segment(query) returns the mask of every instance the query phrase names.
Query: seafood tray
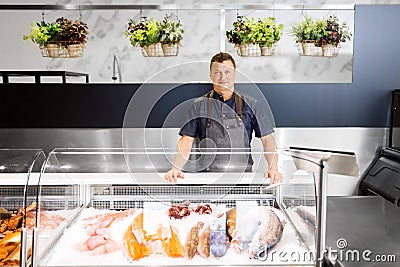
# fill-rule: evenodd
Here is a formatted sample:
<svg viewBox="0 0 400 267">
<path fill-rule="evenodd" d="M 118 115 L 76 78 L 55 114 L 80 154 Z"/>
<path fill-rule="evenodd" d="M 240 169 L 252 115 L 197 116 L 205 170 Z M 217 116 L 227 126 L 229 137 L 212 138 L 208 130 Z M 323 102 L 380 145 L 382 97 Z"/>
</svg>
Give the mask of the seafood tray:
<svg viewBox="0 0 400 267">
<path fill-rule="evenodd" d="M 83 210 L 76 222 L 66 229 L 61 237 L 51 250 L 48 255 L 40 261 L 39 266 L 130 266 L 135 265 L 140 266 L 163 265 L 167 266 L 190 265 L 239 265 L 243 266 L 273 264 L 287 265 L 289 262 L 280 262 L 261 253 L 268 251 L 257 251 L 251 252 L 243 247 L 246 242 L 240 242 L 241 238 L 228 240 L 230 229 L 222 231 L 213 231 L 212 224 L 207 227 L 205 221 L 211 221 L 211 215 L 190 215 L 183 220 L 171 218 L 167 216 L 157 216 L 159 220 L 164 221 L 157 230 L 155 225 L 147 225 L 147 231 L 152 234 L 143 234 L 143 228 L 138 221 L 146 219 L 146 209 L 129 209 L 121 212 L 100 210 L 91 208 Z M 282 212 L 267 206 L 257 206 L 267 216 L 271 216 L 279 226 L 275 226 L 277 235 L 272 237 L 272 243 L 273 247 L 269 248 L 268 255 L 274 255 L 280 251 L 291 251 L 305 254 L 307 249 L 298 236 L 294 229 L 286 220 Z M 97 224 L 107 224 L 106 227 L 96 228 L 95 234 L 89 234 Z M 292 265 L 303 264 L 308 264 L 312 265 L 312 261 L 307 260 L 300 262 L 293 262 Z M 144 241 L 138 240 L 139 235 L 143 237 Z M 254 236 L 261 234 L 255 231 Z M 272 222 L 264 227 L 270 227 Z M 250 239 L 259 240 L 252 236 Z M 148 217 L 156 216 L 154 213 Z M 247 234 L 246 228 L 242 230 Z M 253 246 L 249 243 L 248 248 Z M 109 226 L 107 223 L 112 220 Z M 254 214 L 256 219 L 258 214 Z M 153 232 L 149 231 L 153 228 Z"/>
<path fill-rule="evenodd" d="M 117 149 L 66 149 L 54 151 L 49 155 L 47 165 L 42 174 L 41 187 L 50 186 L 55 181 L 69 190 L 55 192 L 48 198 L 41 195 L 38 205 L 43 211 L 55 213 L 66 218 L 51 236 L 39 233 L 34 250 L 33 267 L 100 266 L 260 266 L 270 265 L 291 266 L 315 266 L 315 227 L 312 223 L 315 218 L 315 193 L 313 179 L 304 179 L 293 174 L 296 169 L 290 158 L 279 158 L 285 160 L 282 172 L 293 182 L 271 188 L 259 169 L 265 170 L 265 165 L 250 173 L 212 173 L 185 172 L 185 178 L 176 184 L 166 183 L 162 177 L 170 166 L 175 150 L 132 151 Z M 264 150 L 252 159 L 264 157 Z"/>
<path fill-rule="evenodd" d="M 275 199 L 277 188 L 266 189 L 258 185 L 241 185 L 195 186 L 173 187 L 162 185 L 92 185 L 88 187 L 90 198 L 87 207 L 82 210 L 72 223 L 56 236 L 60 237 L 40 257 L 39 266 L 50 266 L 54 267 L 69 266 L 187 266 L 204 265 L 221 266 L 225 265 L 252 266 L 260 266 L 268 264 L 285 265 L 314 265 L 314 261 L 310 253 L 314 249 L 313 234 L 315 228 L 299 215 L 297 203 L 300 199 L 286 199 L 287 205 L 292 205 L 285 210 L 281 209 Z M 300 257 L 295 259 L 279 259 L 277 255 L 282 252 L 296 253 Z"/>
</svg>

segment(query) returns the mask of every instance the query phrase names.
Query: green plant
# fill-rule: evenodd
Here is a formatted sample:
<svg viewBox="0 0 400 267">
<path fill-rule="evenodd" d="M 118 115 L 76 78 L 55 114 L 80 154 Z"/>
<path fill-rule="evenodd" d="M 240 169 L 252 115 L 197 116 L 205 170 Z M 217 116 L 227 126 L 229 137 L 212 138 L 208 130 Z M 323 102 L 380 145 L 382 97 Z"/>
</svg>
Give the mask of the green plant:
<svg viewBox="0 0 400 267">
<path fill-rule="evenodd" d="M 276 19 L 272 17 L 261 19 L 260 17 L 257 21 L 253 18 L 249 19 L 246 17 L 238 17 L 238 20 L 233 23 L 234 28 L 230 30 L 226 31 L 226 35 L 229 42 L 237 45 L 244 44 L 255 44 L 264 45 L 272 47 L 275 42 L 280 40 L 282 34 L 283 28 L 283 24 L 277 24 Z"/>
<path fill-rule="evenodd" d="M 254 18 L 248 19 L 249 18 L 245 18 L 244 21 L 244 29 L 245 27 L 246 31 L 240 33 L 240 36 L 243 41 L 241 42 L 244 44 L 256 44 L 258 39 L 258 34 L 257 23 Z"/>
<path fill-rule="evenodd" d="M 296 38 L 296 42 L 311 41 L 309 40 L 315 41 L 319 41 L 322 36 L 321 31 L 322 30 L 326 28 L 326 20 L 315 20 L 311 17 L 307 15 L 305 15 L 302 21 L 296 24 L 291 27 L 290 34 Z"/>
<path fill-rule="evenodd" d="M 339 45 L 342 42 L 346 42 L 346 40 L 351 40 L 352 33 L 349 30 L 349 29 L 345 23 L 341 24 L 340 24 L 338 19 L 335 15 L 330 15 L 326 21 L 325 28 L 321 29 L 320 30 L 321 38 L 317 41 L 316 46 L 320 46 L 328 44 L 335 46 Z"/>
<path fill-rule="evenodd" d="M 275 43 L 281 39 L 282 33 L 284 28 L 283 24 L 277 24 L 276 22 L 276 18 L 272 17 L 267 17 L 269 18 L 258 19 L 258 20 L 254 29 L 255 35 L 255 43 L 264 46 L 272 47 Z"/>
<path fill-rule="evenodd" d="M 161 23 L 158 23 L 158 27 L 160 32 L 160 42 L 164 44 L 175 44 L 180 43 L 180 42 L 183 38 L 183 32 L 184 32 L 182 23 L 179 21 L 177 22 L 173 20 L 170 20 L 170 17 L 166 14 Z"/>
<path fill-rule="evenodd" d="M 56 23 L 48 23 L 44 21 L 39 22 L 35 24 L 36 23 L 31 23 L 31 31 L 29 35 L 23 35 L 23 39 L 26 40 L 31 40 L 35 43 L 41 46 L 43 46 L 50 42 L 58 40 L 60 33 L 61 29 L 60 28 L 60 24 Z"/>
<path fill-rule="evenodd" d="M 233 29 L 229 30 L 226 31 L 226 35 L 228 42 L 232 43 L 236 45 L 245 44 L 249 42 L 248 34 L 251 32 L 251 24 L 248 18 L 240 16 L 238 16 L 237 21 L 233 22 Z"/>
<path fill-rule="evenodd" d="M 156 43 L 160 42 L 160 33 L 158 25 L 159 23 L 154 18 L 147 20 L 146 18 L 142 18 L 140 22 L 136 22 L 129 18 L 127 30 L 126 29 L 125 34 L 130 41 L 130 43 L 134 46 L 146 47 Z"/>
<path fill-rule="evenodd" d="M 74 43 L 78 43 L 83 44 L 87 43 L 87 36 L 89 33 L 87 24 L 81 21 L 73 21 L 63 17 L 59 17 L 56 21 L 60 26 L 60 30 L 59 41 L 64 41 L 72 44 Z"/>
<path fill-rule="evenodd" d="M 81 21 L 77 21 L 73 22 L 71 20 L 61 17 L 54 22 L 48 23 L 44 21 L 37 23 L 31 23 L 31 34 L 22 36 L 24 40 L 32 40 L 33 42 L 42 46 L 46 45 L 51 42 L 57 42 L 64 41 L 70 43 L 78 43 L 85 44 L 87 41 L 88 32 L 88 28 L 87 24 Z"/>
</svg>

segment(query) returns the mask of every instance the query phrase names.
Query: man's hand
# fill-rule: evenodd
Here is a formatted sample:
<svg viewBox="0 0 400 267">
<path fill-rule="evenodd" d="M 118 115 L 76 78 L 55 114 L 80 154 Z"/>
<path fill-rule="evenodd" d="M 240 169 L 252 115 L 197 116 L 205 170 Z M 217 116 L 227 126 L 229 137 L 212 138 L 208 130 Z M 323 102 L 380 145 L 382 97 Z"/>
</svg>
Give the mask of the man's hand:
<svg viewBox="0 0 400 267">
<path fill-rule="evenodd" d="M 265 173 L 264 178 L 270 178 L 270 184 L 281 183 L 283 182 L 283 176 L 278 170 L 274 169 L 270 169 L 269 171 Z"/>
<path fill-rule="evenodd" d="M 180 170 L 174 167 L 172 167 L 172 169 L 167 172 L 164 177 L 164 179 L 168 182 L 172 183 L 176 183 L 178 179 L 179 178 L 183 179 L 184 177 L 184 173 Z"/>
</svg>

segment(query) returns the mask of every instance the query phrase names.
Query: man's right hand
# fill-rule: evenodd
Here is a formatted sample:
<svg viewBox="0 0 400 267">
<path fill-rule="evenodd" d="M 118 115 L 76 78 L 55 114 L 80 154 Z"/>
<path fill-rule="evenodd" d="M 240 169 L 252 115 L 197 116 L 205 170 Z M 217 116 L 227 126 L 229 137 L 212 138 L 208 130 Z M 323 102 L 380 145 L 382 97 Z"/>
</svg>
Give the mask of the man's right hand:
<svg viewBox="0 0 400 267">
<path fill-rule="evenodd" d="M 164 179 L 168 182 L 172 183 L 176 183 L 178 179 L 179 178 L 183 179 L 184 177 L 184 173 L 180 170 L 174 167 L 166 173 L 164 177 Z"/>
</svg>

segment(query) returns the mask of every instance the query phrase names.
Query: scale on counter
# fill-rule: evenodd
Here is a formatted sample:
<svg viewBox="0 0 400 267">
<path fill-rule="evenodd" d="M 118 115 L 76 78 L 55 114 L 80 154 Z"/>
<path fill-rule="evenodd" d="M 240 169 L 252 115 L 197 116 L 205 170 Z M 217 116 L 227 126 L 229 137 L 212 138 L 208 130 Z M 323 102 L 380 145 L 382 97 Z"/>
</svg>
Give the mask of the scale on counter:
<svg viewBox="0 0 400 267">
<path fill-rule="evenodd" d="M 312 148 L 298 147 L 290 147 L 289 151 L 298 170 L 302 170 L 306 171 L 319 173 L 319 179 L 316 184 L 317 188 L 317 225 L 316 248 L 316 254 L 317 266 L 323 266 L 324 254 L 326 246 L 326 221 L 327 199 L 327 185 L 328 173 L 335 174 L 353 176 L 359 176 L 359 170 L 356 160 L 356 156 L 354 152 L 338 151 Z"/>
<path fill-rule="evenodd" d="M 389 138 L 389 147 L 380 149 L 379 153 L 367 169 L 362 177 L 359 189 L 359 195 L 378 195 L 393 203 L 398 206 L 400 206 L 400 90 L 393 90 L 392 97 L 391 120 Z"/>
</svg>

